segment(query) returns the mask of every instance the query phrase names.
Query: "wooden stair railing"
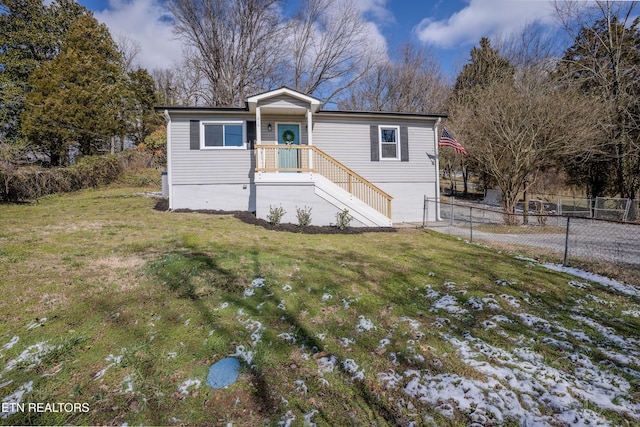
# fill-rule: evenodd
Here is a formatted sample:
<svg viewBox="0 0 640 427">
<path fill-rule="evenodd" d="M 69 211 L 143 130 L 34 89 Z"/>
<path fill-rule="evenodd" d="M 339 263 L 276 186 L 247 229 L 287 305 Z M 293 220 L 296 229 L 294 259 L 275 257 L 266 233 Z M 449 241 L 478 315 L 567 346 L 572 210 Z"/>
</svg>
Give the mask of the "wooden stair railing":
<svg viewBox="0 0 640 427">
<path fill-rule="evenodd" d="M 346 166 L 316 147 L 304 145 L 255 145 L 256 163 L 256 172 L 311 172 L 318 173 L 354 196 L 387 217 L 391 219 L 391 196 Z"/>
</svg>

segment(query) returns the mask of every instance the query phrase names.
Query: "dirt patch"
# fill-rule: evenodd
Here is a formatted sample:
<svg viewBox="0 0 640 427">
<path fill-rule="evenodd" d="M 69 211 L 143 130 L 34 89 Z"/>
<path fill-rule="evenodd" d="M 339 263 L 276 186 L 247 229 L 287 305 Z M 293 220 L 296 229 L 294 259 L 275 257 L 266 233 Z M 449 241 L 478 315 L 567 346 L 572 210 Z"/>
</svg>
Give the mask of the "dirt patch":
<svg viewBox="0 0 640 427">
<path fill-rule="evenodd" d="M 340 229 L 332 226 L 315 226 L 311 225 L 303 227 L 291 223 L 274 225 L 265 220 L 257 218 L 254 213 L 246 211 L 203 210 L 177 209 L 172 212 L 185 213 L 195 212 L 199 213 L 217 215 L 232 215 L 236 218 L 246 223 L 262 227 L 268 230 L 281 231 L 306 234 L 358 234 L 374 232 L 396 232 L 397 230 L 392 227 L 348 227 L 344 229 Z M 168 199 L 161 199 L 156 204 L 154 209 L 160 211 L 168 211 Z"/>
</svg>

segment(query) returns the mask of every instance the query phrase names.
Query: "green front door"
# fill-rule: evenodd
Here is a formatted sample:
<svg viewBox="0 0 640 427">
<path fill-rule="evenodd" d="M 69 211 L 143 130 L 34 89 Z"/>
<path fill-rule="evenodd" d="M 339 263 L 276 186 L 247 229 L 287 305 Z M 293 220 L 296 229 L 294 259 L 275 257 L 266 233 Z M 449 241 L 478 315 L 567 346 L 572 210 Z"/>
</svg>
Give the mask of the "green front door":
<svg viewBox="0 0 640 427">
<path fill-rule="evenodd" d="M 297 169 L 299 164 L 298 159 L 299 153 L 297 148 L 293 147 L 300 145 L 300 129 L 298 124 L 277 124 L 278 141 L 278 145 L 282 145 L 279 151 L 279 168 L 284 169 Z"/>
</svg>

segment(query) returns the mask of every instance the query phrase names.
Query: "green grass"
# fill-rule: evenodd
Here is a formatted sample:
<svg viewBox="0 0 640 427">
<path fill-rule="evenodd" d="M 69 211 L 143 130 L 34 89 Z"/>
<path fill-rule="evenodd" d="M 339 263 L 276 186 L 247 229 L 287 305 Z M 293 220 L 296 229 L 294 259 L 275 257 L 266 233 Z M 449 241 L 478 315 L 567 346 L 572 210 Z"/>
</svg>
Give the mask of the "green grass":
<svg viewBox="0 0 640 427">
<path fill-rule="evenodd" d="M 516 354 L 524 348 L 536 355 L 536 382 L 553 373 L 582 379 L 579 367 L 596 366 L 604 377 L 627 384 L 615 401 L 619 407 L 639 399 L 640 350 L 637 341 L 639 299 L 594 284 L 584 287 L 567 285 L 573 278 L 548 271 L 526 261 L 421 229 L 356 235 L 308 235 L 271 231 L 241 222 L 231 216 L 160 212 L 153 209 L 155 201 L 137 194 L 142 189 L 110 188 L 42 198 L 34 204 L 0 205 L 0 402 L 29 385 L 19 401 L 25 403 L 52 402 L 87 403 L 88 412 L 20 412 L 0 419 L 0 424 L 32 424 L 257 425 L 305 425 L 305 420 L 320 425 L 468 425 L 475 421 L 498 422 L 498 416 L 477 406 L 467 407 L 441 396 L 438 402 L 406 391 L 416 377 L 431 390 L 445 389 L 448 380 L 465 391 L 495 380 L 495 389 L 513 389 L 522 401 L 522 392 L 505 378 L 487 373 L 481 362 L 516 371 L 526 360 Z M 210 364 L 233 354 L 242 360 L 240 380 L 225 389 L 213 390 L 204 384 Z M 637 424 L 640 414 L 601 406 L 576 393 L 578 415 L 598 413 L 614 425 Z M 516 412 L 502 411 L 502 425 L 519 425 Z M 540 402 L 540 416 L 555 420 L 560 414 Z M 487 403 L 496 398 L 485 388 Z M 528 321 L 525 314 L 545 321 Z M 446 296 L 454 305 L 442 306 Z M 261 277 L 264 286 L 251 285 Z M 576 364 L 577 354 L 587 358 Z"/>
</svg>

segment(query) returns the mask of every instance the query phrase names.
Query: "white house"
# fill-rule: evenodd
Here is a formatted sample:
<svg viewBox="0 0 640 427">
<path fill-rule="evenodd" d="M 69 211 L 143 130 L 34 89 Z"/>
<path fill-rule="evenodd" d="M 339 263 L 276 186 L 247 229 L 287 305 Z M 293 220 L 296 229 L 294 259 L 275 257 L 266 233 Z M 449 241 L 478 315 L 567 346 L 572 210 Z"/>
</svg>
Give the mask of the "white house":
<svg viewBox="0 0 640 427">
<path fill-rule="evenodd" d="M 284 87 L 248 98 L 245 107 L 222 108 L 216 107 L 160 107 L 168 120 L 168 185 L 170 209 L 248 210 L 256 213 L 257 217 L 267 219 L 271 208 L 283 207 L 286 212 L 281 222 L 297 223 L 296 208 L 311 208 L 312 225 L 336 224 L 336 213 L 347 208 L 353 217 L 352 226 L 390 226 L 394 223 L 422 221 L 425 195 L 432 200 L 438 198 L 438 124 L 447 115 L 401 113 L 323 110 L 320 100 Z M 428 209 L 429 220 L 436 220 L 435 204 Z"/>
</svg>

